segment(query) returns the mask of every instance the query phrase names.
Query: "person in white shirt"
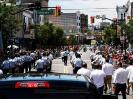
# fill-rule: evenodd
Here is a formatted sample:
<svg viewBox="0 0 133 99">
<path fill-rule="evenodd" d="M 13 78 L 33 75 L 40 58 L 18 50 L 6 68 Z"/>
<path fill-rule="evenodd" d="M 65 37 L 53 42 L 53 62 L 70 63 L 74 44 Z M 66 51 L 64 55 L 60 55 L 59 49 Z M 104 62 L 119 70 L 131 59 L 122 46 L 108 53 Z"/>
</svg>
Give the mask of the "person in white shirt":
<svg viewBox="0 0 133 99">
<path fill-rule="evenodd" d="M 104 84 L 105 79 L 106 75 L 100 68 L 101 66 L 99 64 L 95 64 L 95 69 L 91 72 L 90 77 L 90 78 L 94 83 L 97 87 L 100 94 L 102 95 L 103 94 Z"/>
<path fill-rule="evenodd" d="M 91 71 L 88 69 L 87 68 L 87 64 L 84 62 L 82 66 L 77 72 L 77 74 L 79 74 L 86 75 L 84 76 L 90 77 L 90 75 Z"/>
<path fill-rule="evenodd" d="M 44 66 L 45 64 L 43 58 L 42 60 L 40 56 L 39 58 L 35 63 L 35 67 L 36 65 L 37 72 L 42 73 L 44 70 Z"/>
<path fill-rule="evenodd" d="M 64 53 L 63 54 L 63 59 L 64 65 L 67 65 L 68 56 L 69 54 L 68 50 L 65 49 Z"/>
<path fill-rule="evenodd" d="M 83 63 L 83 59 L 82 61 L 81 56 L 82 55 L 78 54 L 75 59 L 73 65 L 74 63 L 73 73 L 76 74 L 78 70 L 82 67 Z"/>
<path fill-rule="evenodd" d="M 131 86 L 132 90 L 132 96 L 133 94 L 133 65 L 132 68 L 131 68 L 129 73 L 128 73 L 129 85 L 129 89 Z"/>
<path fill-rule="evenodd" d="M 128 77 L 127 84 L 127 94 L 129 94 L 131 85 L 131 83 L 129 83 L 129 77 L 133 76 L 131 75 L 132 73 L 133 64 L 133 60 L 130 60 L 129 65 L 126 69 Z M 132 83 L 133 83 L 133 82 L 132 81 Z M 133 91 L 133 88 L 132 89 Z"/>
<path fill-rule="evenodd" d="M 115 92 L 114 92 L 117 97 L 118 97 L 119 92 L 123 93 L 122 94 L 123 99 L 126 99 L 126 83 L 128 78 L 127 77 L 127 73 L 125 69 L 123 68 L 122 67 L 122 63 L 120 63 L 122 62 L 118 63 L 117 67 L 118 65 L 118 69 L 116 69 L 114 73 L 113 84 L 114 86 L 113 87 L 115 88 Z"/>
<path fill-rule="evenodd" d="M 0 69 L 0 75 L 4 74 L 3 73 L 2 69 Z"/>
<path fill-rule="evenodd" d="M 113 65 L 109 63 L 109 58 L 106 58 L 106 63 L 102 65 L 102 69 L 105 74 L 106 74 L 105 81 L 104 92 L 106 93 L 109 88 L 109 90 L 110 94 L 111 93 L 112 83 L 112 77 L 114 69 L 114 66 Z"/>
</svg>

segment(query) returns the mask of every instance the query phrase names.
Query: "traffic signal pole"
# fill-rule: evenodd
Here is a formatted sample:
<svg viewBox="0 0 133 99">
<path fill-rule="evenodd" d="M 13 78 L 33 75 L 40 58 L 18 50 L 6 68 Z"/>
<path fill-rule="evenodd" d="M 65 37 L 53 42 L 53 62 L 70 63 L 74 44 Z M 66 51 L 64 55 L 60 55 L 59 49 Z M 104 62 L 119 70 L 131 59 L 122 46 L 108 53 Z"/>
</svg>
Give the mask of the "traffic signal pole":
<svg viewBox="0 0 133 99">
<path fill-rule="evenodd" d="M 117 40 L 118 40 L 117 37 L 117 26 L 118 24 L 117 19 L 115 20 L 110 19 L 105 17 L 104 18 L 100 16 L 96 16 L 97 19 L 101 18 L 103 19 L 101 20 L 109 20 L 115 23 L 116 28 L 115 29 L 116 35 L 115 44 L 117 49 L 118 44 L 116 44 Z M 99 18 L 97 18 L 97 17 L 98 17 Z"/>
</svg>

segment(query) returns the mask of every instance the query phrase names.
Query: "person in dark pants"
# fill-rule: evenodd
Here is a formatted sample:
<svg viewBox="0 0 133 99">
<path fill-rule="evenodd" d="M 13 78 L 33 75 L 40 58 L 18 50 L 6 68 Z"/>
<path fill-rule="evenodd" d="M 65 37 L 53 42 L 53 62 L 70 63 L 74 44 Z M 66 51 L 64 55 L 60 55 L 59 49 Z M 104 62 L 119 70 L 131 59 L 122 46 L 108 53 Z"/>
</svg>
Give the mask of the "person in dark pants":
<svg viewBox="0 0 133 99">
<path fill-rule="evenodd" d="M 74 63 L 73 73 L 76 74 L 78 70 L 82 67 L 83 63 L 83 59 L 82 61 L 81 56 L 79 53 L 76 57 L 76 60 L 75 58 L 73 65 Z"/>
<path fill-rule="evenodd" d="M 65 50 L 63 56 L 64 65 L 67 65 L 68 55 L 69 54 L 67 50 Z"/>
<path fill-rule="evenodd" d="M 44 61 L 41 57 L 41 55 L 38 60 L 37 59 L 35 65 L 38 73 L 42 73 L 44 70 Z"/>
<path fill-rule="evenodd" d="M 123 67 L 122 69 L 122 64 L 120 61 L 120 64 L 119 62 L 117 66 L 119 67 L 115 70 L 114 74 L 114 78 L 113 82 L 114 84 L 115 92 L 114 92 L 117 97 L 118 97 L 119 92 L 123 93 L 122 94 L 123 99 L 126 99 L 126 83 L 128 78 L 127 77 L 127 73 L 125 69 Z"/>
</svg>

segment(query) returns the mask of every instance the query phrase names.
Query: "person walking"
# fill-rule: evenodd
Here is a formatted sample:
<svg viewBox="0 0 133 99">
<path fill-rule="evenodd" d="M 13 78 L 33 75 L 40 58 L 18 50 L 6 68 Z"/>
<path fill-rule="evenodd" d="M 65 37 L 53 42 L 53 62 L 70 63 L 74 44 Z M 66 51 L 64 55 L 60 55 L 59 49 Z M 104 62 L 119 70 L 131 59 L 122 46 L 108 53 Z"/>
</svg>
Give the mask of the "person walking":
<svg viewBox="0 0 133 99">
<path fill-rule="evenodd" d="M 130 90 L 130 86 L 132 90 L 132 96 L 133 94 L 133 59 L 130 63 L 130 64 L 126 69 L 127 72 L 128 70 L 128 80 L 127 85 L 128 83 L 127 90 L 127 94 L 129 94 Z"/>
<path fill-rule="evenodd" d="M 129 96 L 130 88 L 132 84 L 129 83 L 129 78 L 131 83 L 132 82 L 131 79 L 132 74 L 131 76 L 132 72 L 133 64 L 133 60 L 130 60 L 128 67 L 126 69 L 128 77 L 127 84 L 127 93 Z"/>
<path fill-rule="evenodd" d="M 63 57 L 64 65 L 67 65 L 68 55 L 69 54 L 68 50 L 65 50 L 63 54 Z"/>
<path fill-rule="evenodd" d="M 99 93 L 102 95 L 103 95 L 104 85 L 104 83 L 106 75 L 101 69 L 101 67 L 98 63 L 94 65 L 96 66 L 95 67 L 93 71 L 91 72 L 90 77 L 90 78 L 94 83 L 98 89 Z"/>
<path fill-rule="evenodd" d="M 73 69 L 73 73 L 76 74 L 78 70 L 82 67 L 83 63 L 83 59 L 82 61 L 81 56 L 82 55 L 78 54 L 73 62 L 73 67 L 74 65 Z"/>
<path fill-rule="evenodd" d="M 122 94 L 123 99 L 126 99 L 126 83 L 128 78 L 127 77 L 127 72 L 126 71 L 123 67 L 121 61 L 119 64 L 118 62 L 117 68 L 114 73 L 113 84 L 113 88 L 114 86 L 115 90 L 114 94 L 118 97 L 119 92 L 123 93 Z"/>
<path fill-rule="evenodd" d="M 39 58 L 35 63 L 35 67 L 36 65 L 37 72 L 42 73 L 44 70 L 44 65 L 45 65 L 44 61 L 41 57 L 37 57 Z"/>
<path fill-rule="evenodd" d="M 109 93 L 113 92 L 112 91 L 112 77 L 114 69 L 114 66 L 110 63 L 109 62 L 109 58 L 106 58 L 106 63 L 102 65 L 102 69 L 105 74 L 106 74 L 105 81 L 104 91 L 106 94 L 108 89 L 109 89 Z"/>
<path fill-rule="evenodd" d="M 8 57 L 5 57 L 5 60 L 3 62 L 1 68 L 2 66 L 3 74 L 7 74 L 9 72 L 10 68 L 9 60 Z"/>
<path fill-rule="evenodd" d="M 87 63 L 84 62 L 82 66 L 77 72 L 77 74 L 81 74 L 86 76 L 89 77 L 90 77 L 91 72 L 88 68 L 87 70 Z"/>
</svg>

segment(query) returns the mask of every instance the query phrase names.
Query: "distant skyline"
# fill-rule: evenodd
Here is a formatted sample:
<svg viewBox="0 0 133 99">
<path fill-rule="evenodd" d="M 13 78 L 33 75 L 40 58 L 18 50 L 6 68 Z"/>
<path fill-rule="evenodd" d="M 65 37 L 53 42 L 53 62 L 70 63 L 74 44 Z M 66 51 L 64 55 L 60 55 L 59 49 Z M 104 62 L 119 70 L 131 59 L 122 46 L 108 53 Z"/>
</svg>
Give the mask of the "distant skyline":
<svg viewBox="0 0 133 99">
<path fill-rule="evenodd" d="M 91 16 L 102 15 L 106 15 L 106 17 L 111 18 L 116 18 L 117 14 L 116 13 L 116 6 L 121 6 L 126 4 L 128 0 L 49 0 L 49 6 L 53 6 L 60 5 L 62 9 L 76 9 L 74 10 L 62 10 L 62 12 L 73 12 L 80 11 L 82 13 L 86 14 L 90 17 Z M 78 10 L 79 9 L 81 10 Z"/>
</svg>

